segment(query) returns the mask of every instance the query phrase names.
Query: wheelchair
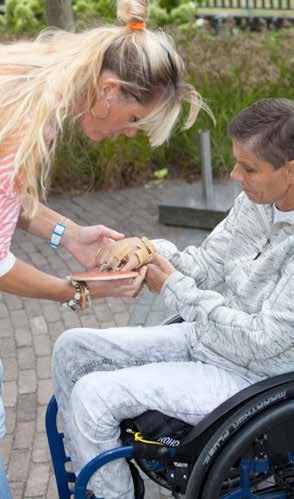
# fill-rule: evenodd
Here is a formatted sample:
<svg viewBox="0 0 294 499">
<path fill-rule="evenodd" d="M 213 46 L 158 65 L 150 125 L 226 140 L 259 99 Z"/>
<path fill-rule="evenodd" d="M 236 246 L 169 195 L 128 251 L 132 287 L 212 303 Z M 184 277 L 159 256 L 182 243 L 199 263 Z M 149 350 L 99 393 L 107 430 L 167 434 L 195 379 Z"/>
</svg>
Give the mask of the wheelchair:
<svg viewBox="0 0 294 499">
<path fill-rule="evenodd" d="M 144 483 L 137 469 L 140 468 L 149 478 L 170 491 L 175 499 L 184 494 L 186 499 L 283 499 L 294 498 L 294 371 L 267 379 L 247 387 L 220 405 L 194 427 L 174 418 L 169 417 L 156 411 L 148 411 L 136 418 L 123 421 L 121 427 L 122 446 L 98 455 L 83 468 L 77 478 L 69 468 L 70 457 L 66 455 L 63 440 L 63 434 L 58 430 L 57 419 L 58 408 L 54 395 L 48 405 L 46 415 L 46 430 L 60 499 L 84 499 L 88 497 L 87 485 L 92 475 L 105 464 L 117 459 L 126 458 L 130 466 L 133 478 L 136 499 L 144 499 Z M 168 320 L 165 324 L 183 322 L 179 316 Z"/>
</svg>

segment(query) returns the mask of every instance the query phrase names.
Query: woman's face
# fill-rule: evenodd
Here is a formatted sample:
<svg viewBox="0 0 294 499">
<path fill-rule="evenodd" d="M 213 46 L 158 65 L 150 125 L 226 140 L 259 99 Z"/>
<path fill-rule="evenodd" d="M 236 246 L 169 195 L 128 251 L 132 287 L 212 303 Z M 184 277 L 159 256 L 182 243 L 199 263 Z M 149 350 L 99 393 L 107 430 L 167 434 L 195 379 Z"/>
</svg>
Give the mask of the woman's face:
<svg viewBox="0 0 294 499">
<path fill-rule="evenodd" d="M 127 97 L 121 93 L 119 83 L 110 72 L 104 72 L 100 78 L 98 96 L 92 108 L 92 111 L 85 111 L 82 115 L 79 121 L 81 128 L 85 135 L 95 142 L 103 140 L 107 138 L 114 138 L 121 134 L 131 138 L 135 136 L 138 130 L 136 122 L 149 114 L 154 108 L 156 102 L 143 105 L 137 102 L 135 98 L 131 96 Z M 82 104 L 80 108 L 82 112 Z"/>
</svg>

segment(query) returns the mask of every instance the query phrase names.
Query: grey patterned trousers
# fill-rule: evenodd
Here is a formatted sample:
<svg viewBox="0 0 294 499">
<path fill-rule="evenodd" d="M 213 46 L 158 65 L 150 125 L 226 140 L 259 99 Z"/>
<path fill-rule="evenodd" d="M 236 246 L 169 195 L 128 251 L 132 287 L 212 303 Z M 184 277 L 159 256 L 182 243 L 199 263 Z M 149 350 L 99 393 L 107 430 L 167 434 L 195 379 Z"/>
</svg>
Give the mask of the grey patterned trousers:
<svg viewBox="0 0 294 499">
<path fill-rule="evenodd" d="M 120 446 L 120 423 L 123 419 L 137 416 L 150 409 L 157 410 L 191 424 L 196 424 L 208 413 L 235 393 L 248 386 L 249 382 L 237 375 L 219 367 L 203 363 L 194 359 L 190 343 L 190 335 L 194 334 L 190 322 L 172 325 L 143 328 L 116 328 L 103 330 L 83 328 L 66 331 L 57 341 L 53 353 L 53 383 L 65 434 L 75 473 L 78 474 L 82 467 L 99 453 Z M 127 463 L 123 459 L 108 464 L 92 477 L 89 486 L 98 498 L 111 499 L 134 499 L 133 484 Z"/>
</svg>

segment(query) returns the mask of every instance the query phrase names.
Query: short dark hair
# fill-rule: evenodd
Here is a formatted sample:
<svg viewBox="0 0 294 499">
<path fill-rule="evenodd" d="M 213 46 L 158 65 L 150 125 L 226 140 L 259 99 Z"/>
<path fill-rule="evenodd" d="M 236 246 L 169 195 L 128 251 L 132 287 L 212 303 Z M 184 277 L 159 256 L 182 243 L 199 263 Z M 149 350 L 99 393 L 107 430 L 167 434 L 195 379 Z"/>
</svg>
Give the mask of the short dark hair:
<svg viewBox="0 0 294 499">
<path fill-rule="evenodd" d="M 286 98 L 268 98 L 256 102 L 241 112 L 228 126 L 228 132 L 231 138 L 237 142 L 245 143 L 252 142 L 252 149 L 259 158 L 269 162 L 273 167 L 277 169 L 283 166 L 286 162 L 294 159 L 294 101 Z"/>
</svg>

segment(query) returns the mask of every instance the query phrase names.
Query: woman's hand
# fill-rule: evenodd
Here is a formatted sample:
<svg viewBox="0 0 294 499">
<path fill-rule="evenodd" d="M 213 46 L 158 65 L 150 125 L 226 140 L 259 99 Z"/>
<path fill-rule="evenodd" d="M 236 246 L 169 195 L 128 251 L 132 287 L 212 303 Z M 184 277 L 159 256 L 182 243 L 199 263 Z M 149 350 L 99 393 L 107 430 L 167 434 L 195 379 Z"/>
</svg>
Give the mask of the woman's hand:
<svg viewBox="0 0 294 499">
<path fill-rule="evenodd" d="M 81 264 L 88 269 L 92 269 L 97 266 L 96 259 L 97 252 L 99 249 L 107 244 L 124 239 L 124 235 L 103 225 L 89 226 L 84 227 L 75 224 L 70 226 L 66 229 L 63 242 L 64 246 L 75 258 Z"/>
<path fill-rule="evenodd" d="M 91 295 L 93 299 L 105 297 L 136 297 L 139 293 L 143 287 L 147 269 L 144 265 L 139 271 L 139 275 L 137 277 L 129 279 L 124 279 L 112 281 L 106 281 L 88 282 L 89 287 Z"/>
<path fill-rule="evenodd" d="M 154 254 L 151 262 L 147 266 L 146 283 L 150 291 L 160 294 L 162 288 L 164 284 L 171 274 L 175 272 L 176 270 L 169 262 L 168 260 L 158 254 Z"/>
</svg>

